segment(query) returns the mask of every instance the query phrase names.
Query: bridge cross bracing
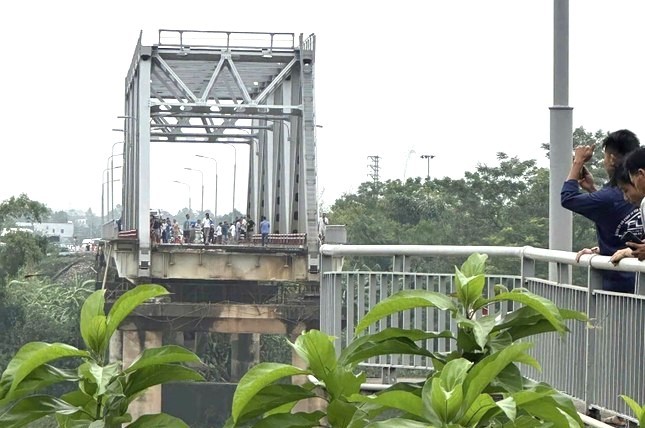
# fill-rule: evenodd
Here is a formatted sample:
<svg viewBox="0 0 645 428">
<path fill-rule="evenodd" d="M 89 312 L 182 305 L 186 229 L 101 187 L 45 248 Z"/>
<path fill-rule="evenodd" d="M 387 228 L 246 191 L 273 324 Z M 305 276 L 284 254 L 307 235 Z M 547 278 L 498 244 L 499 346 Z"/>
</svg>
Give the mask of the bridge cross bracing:
<svg viewBox="0 0 645 428">
<path fill-rule="evenodd" d="M 273 233 L 306 233 L 309 271 L 317 273 L 319 260 L 316 147 L 316 131 L 314 97 L 315 36 L 304 37 L 289 33 L 250 33 L 215 31 L 159 30 L 158 44 L 143 46 L 140 35 L 125 82 L 124 161 L 122 170 L 123 196 L 122 228 L 137 231 L 139 277 L 148 277 L 151 255 L 149 223 L 151 181 L 150 176 L 150 155 L 157 143 L 186 144 L 196 143 L 240 145 L 248 147 L 247 205 L 241 211 L 255 219 L 265 216 L 271 223 Z"/>
</svg>

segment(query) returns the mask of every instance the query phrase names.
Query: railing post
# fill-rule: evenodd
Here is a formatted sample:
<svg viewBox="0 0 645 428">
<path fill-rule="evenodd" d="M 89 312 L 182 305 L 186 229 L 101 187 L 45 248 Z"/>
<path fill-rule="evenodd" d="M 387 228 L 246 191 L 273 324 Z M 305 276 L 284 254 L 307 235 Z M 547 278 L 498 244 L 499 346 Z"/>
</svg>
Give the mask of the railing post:
<svg viewBox="0 0 645 428">
<path fill-rule="evenodd" d="M 342 258 L 335 258 L 332 256 L 321 254 L 320 289 L 320 331 L 336 338 L 334 341 L 336 351 L 338 355 L 341 349 L 342 323 L 342 284 L 339 277 L 335 272 L 339 264 L 342 268 Z M 353 332 L 348 332 L 348 335 L 353 334 Z"/>
<path fill-rule="evenodd" d="M 526 286 L 528 281 L 527 278 L 535 276 L 535 260 L 527 258 L 524 254 L 524 249 L 521 254 L 521 274 L 520 272 L 521 280 L 521 286 L 524 287 Z"/>
<path fill-rule="evenodd" d="M 596 374 L 595 360 L 596 354 L 595 350 L 596 330 L 593 326 L 588 326 L 586 330 L 585 359 L 585 387 L 584 398 L 586 410 L 592 405 L 592 398 L 595 397 L 595 378 Z M 590 322 L 594 322 L 596 318 L 596 298 L 595 291 L 602 288 L 602 276 L 600 272 L 592 267 L 591 262 L 595 255 L 592 255 L 589 260 L 588 274 L 587 279 L 588 282 L 587 287 L 587 312 Z"/>
</svg>

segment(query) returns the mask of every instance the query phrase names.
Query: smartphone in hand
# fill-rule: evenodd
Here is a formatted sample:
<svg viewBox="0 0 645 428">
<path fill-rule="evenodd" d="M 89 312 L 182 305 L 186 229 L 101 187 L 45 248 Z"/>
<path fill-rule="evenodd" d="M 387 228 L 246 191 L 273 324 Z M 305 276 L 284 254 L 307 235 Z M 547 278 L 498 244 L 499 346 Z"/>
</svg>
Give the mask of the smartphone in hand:
<svg viewBox="0 0 645 428">
<path fill-rule="evenodd" d="M 632 242 L 636 243 L 641 244 L 644 242 L 633 233 L 629 231 L 628 230 L 621 238 L 622 241 L 626 243 L 627 242 Z"/>
</svg>

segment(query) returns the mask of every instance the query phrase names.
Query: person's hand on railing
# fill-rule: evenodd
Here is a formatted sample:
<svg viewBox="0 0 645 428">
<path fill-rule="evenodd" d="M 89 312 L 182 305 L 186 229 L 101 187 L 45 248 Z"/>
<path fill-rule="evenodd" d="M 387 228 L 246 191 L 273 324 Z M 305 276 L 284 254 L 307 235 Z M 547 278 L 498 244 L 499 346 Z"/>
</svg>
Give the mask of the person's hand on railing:
<svg viewBox="0 0 645 428">
<path fill-rule="evenodd" d="M 641 261 L 645 260 L 645 243 L 641 244 L 636 243 L 632 242 L 627 242 L 626 245 L 632 249 L 632 255 L 633 257 L 637 257 L 639 261 Z"/>
<path fill-rule="evenodd" d="M 597 247 L 588 248 L 584 248 L 577 253 L 576 258 L 576 262 L 579 262 L 582 255 L 597 254 L 599 254 L 599 247 L 595 246 Z"/>
<path fill-rule="evenodd" d="M 617 265 L 622 258 L 634 257 L 632 253 L 632 249 L 630 248 L 627 248 L 616 251 L 611 257 L 609 261 L 615 265 Z"/>
</svg>

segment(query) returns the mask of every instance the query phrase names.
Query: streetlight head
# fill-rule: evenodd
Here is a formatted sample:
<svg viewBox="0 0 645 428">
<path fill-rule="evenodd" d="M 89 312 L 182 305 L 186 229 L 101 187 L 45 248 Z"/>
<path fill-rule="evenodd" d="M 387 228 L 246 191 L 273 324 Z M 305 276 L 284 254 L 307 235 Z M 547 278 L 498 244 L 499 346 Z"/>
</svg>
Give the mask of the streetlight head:
<svg viewBox="0 0 645 428">
<path fill-rule="evenodd" d="M 192 168 L 186 167 L 183 169 L 188 170 L 192 170 Z"/>
</svg>

